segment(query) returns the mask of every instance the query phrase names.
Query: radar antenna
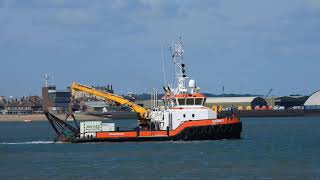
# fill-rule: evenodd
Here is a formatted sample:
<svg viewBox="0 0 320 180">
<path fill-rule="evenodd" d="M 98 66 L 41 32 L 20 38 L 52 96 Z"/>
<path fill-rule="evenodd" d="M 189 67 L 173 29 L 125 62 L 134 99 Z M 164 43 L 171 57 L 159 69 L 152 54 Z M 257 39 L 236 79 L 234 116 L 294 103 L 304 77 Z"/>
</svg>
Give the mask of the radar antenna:
<svg viewBox="0 0 320 180">
<path fill-rule="evenodd" d="M 170 48 L 171 52 L 172 50 L 172 56 L 175 66 L 175 71 L 178 84 L 178 89 L 177 87 L 176 93 L 180 93 L 184 94 L 187 93 L 186 83 L 186 79 L 188 78 L 185 73 L 185 65 L 183 62 L 183 56 L 184 50 L 181 36 L 177 42 L 173 42 L 171 47 Z"/>
</svg>

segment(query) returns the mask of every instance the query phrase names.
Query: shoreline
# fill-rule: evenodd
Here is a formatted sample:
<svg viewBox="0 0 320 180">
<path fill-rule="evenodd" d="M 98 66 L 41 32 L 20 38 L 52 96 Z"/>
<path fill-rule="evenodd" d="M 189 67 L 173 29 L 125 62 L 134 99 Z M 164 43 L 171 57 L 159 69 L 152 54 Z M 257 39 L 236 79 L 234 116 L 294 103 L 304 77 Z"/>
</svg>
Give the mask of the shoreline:
<svg viewBox="0 0 320 180">
<path fill-rule="evenodd" d="M 262 110 L 243 110 L 241 111 L 234 111 L 235 115 L 240 117 L 240 118 L 269 117 L 320 117 L 320 110 L 280 110 L 276 111 Z M 74 114 L 76 119 L 77 120 L 81 121 L 88 120 L 88 121 L 93 120 L 101 120 L 124 119 L 136 119 L 137 117 L 136 113 L 128 112 L 125 113 L 122 112 L 118 113 L 113 113 L 111 118 L 85 114 Z M 0 115 L 0 122 L 16 122 L 37 121 L 47 121 L 46 115 L 42 114 L 31 114 L 29 115 Z M 56 116 L 60 119 L 64 120 L 66 116 L 66 114 L 58 114 L 54 115 Z M 219 113 L 223 116 L 230 115 L 228 112 L 223 111 Z"/>
<path fill-rule="evenodd" d="M 0 122 L 16 122 L 33 121 L 48 121 L 45 115 L 43 114 L 33 114 L 29 115 L 0 115 Z M 101 117 L 90 115 L 78 114 L 74 114 L 77 121 L 78 120 L 82 121 L 85 120 L 109 120 L 109 118 Z M 57 117 L 61 119 L 65 119 L 66 115 L 67 114 L 58 114 Z"/>
</svg>

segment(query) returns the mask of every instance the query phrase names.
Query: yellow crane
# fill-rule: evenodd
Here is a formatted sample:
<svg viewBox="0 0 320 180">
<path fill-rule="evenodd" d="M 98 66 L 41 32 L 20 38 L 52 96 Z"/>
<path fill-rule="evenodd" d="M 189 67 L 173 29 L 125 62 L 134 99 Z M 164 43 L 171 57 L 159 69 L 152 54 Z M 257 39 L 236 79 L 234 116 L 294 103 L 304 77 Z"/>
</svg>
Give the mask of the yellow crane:
<svg viewBox="0 0 320 180">
<path fill-rule="evenodd" d="M 106 100 L 110 100 L 118 103 L 122 105 L 126 105 L 133 109 L 134 111 L 138 113 L 140 122 L 140 124 L 144 124 L 145 123 L 149 120 L 148 115 L 148 111 L 144 108 L 128 100 L 121 96 L 114 94 L 106 92 L 100 91 L 92 87 L 87 86 L 74 82 L 73 82 L 71 87 L 70 88 L 72 92 L 73 97 L 77 91 L 80 91 L 97 96 L 105 98 Z"/>
</svg>

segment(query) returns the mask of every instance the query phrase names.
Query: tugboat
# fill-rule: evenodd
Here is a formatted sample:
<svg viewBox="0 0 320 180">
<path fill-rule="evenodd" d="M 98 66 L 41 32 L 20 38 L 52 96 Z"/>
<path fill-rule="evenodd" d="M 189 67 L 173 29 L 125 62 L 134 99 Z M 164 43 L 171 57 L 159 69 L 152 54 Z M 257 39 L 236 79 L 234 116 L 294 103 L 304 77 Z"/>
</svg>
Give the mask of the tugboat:
<svg viewBox="0 0 320 180">
<path fill-rule="evenodd" d="M 73 96 L 78 91 L 89 93 L 130 107 L 138 114 L 138 126 L 132 130 L 119 130 L 114 123 L 104 123 L 101 121 L 90 121 L 80 122 L 80 127 L 74 118 L 75 126 L 60 119 L 48 112 L 44 112 L 47 118 L 57 135 L 56 141 L 76 143 L 93 142 L 113 142 L 136 141 L 181 141 L 204 140 L 233 139 L 241 139 L 242 125 L 239 117 L 237 117 L 232 114 L 230 116 L 220 117 L 217 111 L 204 106 L 206 100 L 206 96 L 200 93 L 200 89 L 196 84 L 195 80 L 189 79 L 186 74 L 186 66 L 183 62 L 183 55 L 184 51 L 181 37 L 177 42 L 172 45 L 171 50 L 176 73 L 177 87 L 173 89 L 169 86 L 164 87 L 165 94 L 159 101 L 157 93 L 152 94 L 153 107 L 150 111 L 120 96 L 106 92 L 99 91 L 91 87 L 76 83 L 72 84 L 71 88 Z M 162 105 L 159 105 L 161 101 Z"/>
</svg>

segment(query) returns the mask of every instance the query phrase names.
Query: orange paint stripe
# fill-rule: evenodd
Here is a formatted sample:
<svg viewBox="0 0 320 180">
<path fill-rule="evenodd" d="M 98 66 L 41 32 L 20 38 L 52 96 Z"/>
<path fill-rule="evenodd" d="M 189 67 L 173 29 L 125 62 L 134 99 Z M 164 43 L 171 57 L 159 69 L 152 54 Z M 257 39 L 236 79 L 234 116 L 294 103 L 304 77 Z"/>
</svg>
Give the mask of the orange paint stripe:
<svg viewBox="0 0 320 180">
<path fill-rule="evenodd" d="M 114 138 L 135 137 L 137 136 L 136 132 L 97 132 L 96 135 L 97 138 Z"/>
<path fill-rule="evenodd" d="M 204 126 L 217 125 L 228 124 L 237 123 L 241 121 L 238 117 L 229 117 L 227 118 L 211 120 L 188 121 L 187 121 L 176 129 L 174 130 L 169 131 L 169 136 L 174 136 L 178 134 L 186 128 L 190 127 L 199 126 Z M 137 132 L 133 131 L 130 131 L 126 132 L 97 132 L 96 135 L 97 138 L 124 138 L 137 137 Z M 140 131 L 140 137 L 152 137 L 163 136 L 167 136 L 167 131 L 163 130 L 161 131 Z"/>
<path fill-rule="evenodd" d="M 140 136 L 146 136 L 144 137 L 149 136 L 166 136 L 167 134 L 167 132 L 165 131 L 140 131 Z"/>
</svg>

